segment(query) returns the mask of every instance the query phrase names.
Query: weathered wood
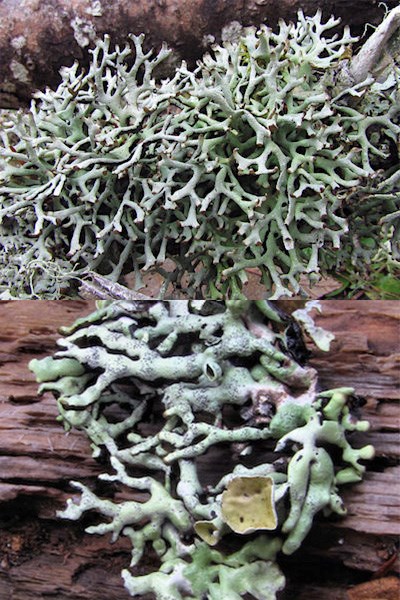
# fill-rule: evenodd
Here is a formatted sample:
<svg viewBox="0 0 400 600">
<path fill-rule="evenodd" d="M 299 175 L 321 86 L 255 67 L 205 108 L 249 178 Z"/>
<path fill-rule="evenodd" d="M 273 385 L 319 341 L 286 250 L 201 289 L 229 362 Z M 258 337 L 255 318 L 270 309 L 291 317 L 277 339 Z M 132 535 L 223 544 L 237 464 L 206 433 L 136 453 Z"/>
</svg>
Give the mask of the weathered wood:
<svg viewBox="0 0 400 600">
<path fill-rule="evenodd" d="M 28 0 L 1 0 L 0 8 L 0 107 L 16 107 L 27 103 L 36 89 L 41 89 L 46 85 L 53 87 L 59 82 L 59 68 L 79 60 L 83 65 L 88 63 L 87 48 L 93 45 L 93 40 L 108 33 L 116 43 L 124 44 L 129 32 L 146 34 L 148 47 L 159 47 L 162 41 L 166 41 L 173 50 L 177 60 L 186 59 L 192 63 L 201 56 L 212 39 L 220 40 L 221 28 L 233 21 L 238 21 L 244 25 L 266 23 L 275 26 L 279 18 L 295 19 L 297 11 L 302 8 L 306 14 L 313 15 L 319 7 L 327 18 L 333 13 L 351 27 L 354 34 L 361 34 L 366 23 L 379 24 L 384 14 L 384 6 L 374 0 L 359 0 L 350 3 L 344 0 L 332 3 L 328 0 L 282 0 L 278 3 L 274 0 L 144 0 L 138 3 L 127 0 Z M 387 0 L 386 5 L 391 8 L 397 5 L 396 0 Z"/>
<path fill-rule="evenodd" d="M 357 586 L 349 592 L 349 600 L 374 600 L 378 598 L 381 600 L 396 600 L 400 595 L 399 579 L 393 577 L 389 577 L 385 578 L 382 578 L 367 584 L 361 584 Z"/>
<path fill-rule="evenodd" d="M 56 420 L 57 408 L 51 394 L 37 397 L 37 386 L 26 366 L 31 358 L 54 352 L 58 326 L 67 325 L 94 308 L 93 301 L 19 302 L 0 303 L 0 598 L 16 600 L 37 600 L 43 598 L 62 600 L 129 600 L 120 577 L 120 570 L 129 563 L 130 545 L 123 537 L 111 546 L 106 536 L 93 536 L 83 533 L 84 523 L 66 522 L 56 519 L 56 510 L 63 507 L 71 492 L 68 481 L 75 478 L 91 485 L 101 468 L 90 455 L 90 448 L 84 436 L 73 431 L 66 434 Z M 336 334 L 331 351 L 325 355 L 314 348 L 311 363 L 319 370 L 321 388 L 352 385 L 367 400 L 362 413 L 371 423 L 371 432 L 355 435 L 354 444 L 374 443 L 377 457 L 369 464 L 364 482 L 349 487 L 342 493 L 349 513 L 344 519 L 326 519 L 321 517 L 299 552 L 290 557 L 282 557 L 282 567 L 288 578 L 288 586 L 281 599 L 311 600 L 323 597 L 327 600 L 347 600 L 355 597 L 356 586 L 376 574 L 382 582 L 380 588 L 389 600 L 397 598 L 393 579 L 385 577 L 397 572 L 398 566 L 393 562 L 399 527 L 400 481 L 398 430 L 399 422 L 399 308 L 397 302 L 371 302 L 324 301 L 318 323 Z"/>
</svg>

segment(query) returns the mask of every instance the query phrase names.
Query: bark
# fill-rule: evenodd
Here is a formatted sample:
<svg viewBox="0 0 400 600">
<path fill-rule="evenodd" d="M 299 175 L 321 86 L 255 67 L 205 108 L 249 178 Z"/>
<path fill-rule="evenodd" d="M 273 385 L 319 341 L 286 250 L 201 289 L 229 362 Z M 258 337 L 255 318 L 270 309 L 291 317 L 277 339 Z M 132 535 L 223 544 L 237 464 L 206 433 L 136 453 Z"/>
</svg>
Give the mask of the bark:
<svg viewBox="0 0 400 600">
<path fill-rule="evenodd" d="M 384 16 L 384 5 L 374 0 L 356 0 L 356 2 L 323 0 L 282 0 L 278 2 L 274 0 L 144 0 L 138 3 L 127 0 L 32 0 L 0 0 L 0 54 L 2 58 L 0 66 L 0 108 L 14 108 L 28 103 L 34 91 L 46 86 L 55 87 L 59 80 L 58 72 L 61 66 L 69 65 L 78 59 L 84 66 L 88 60 L 88 50 L 96 37 L 109 33 L 114 42 L 124 44 L 128 33 L 145 33 L 148 47 L 159 47 L 162 41 L 166 41 L 174 51 L 178 60 L 183 58 L 192 63 L 203 54 L 212 37 L 219 41 L 222 27 L 233 21 L 238 21 L 244 25 L 266 23 L 273 27 L 280 18 L 295 20 L 299 8 L 311 16 L 320 7 L 327 18 L 333 13 L 351 27 L 355 34 L 361 34 L 366 23 L 378 24 Z M 396 0 L 387 0 L 386 5 L 391 8 L 397 5 Z"/>
<path fill-rule="evenodd" d="M 90 485 L 101 468 L 91 456 L 86 438 L 78 432 L 65 433 L 56 419 L 57 407 L 51 395 L 37 396 L 37 386 L 27 366 L 30 359 L 54 352 L 58 326 L 69 324 L 95 307 L 93 301 L 1 302 L 0 310 L 0 597 L 9 600 L 37 600 L 41 598 L 60 600 L 128 600 L 129 596 L 123 586 L 120 571 L 129 564 L 130 545 L 123 537 L 111 546 L 106 536 L 91 536 L 83 532 L 84 524 L 58 520 L 55 515 L 72 493 L 67 481 L 74 479 Z M 289 583 L 281 599 L 312 600 L 397 599 L 399 592 L 396 559 L 396 543 L 400 528 L 398 520 L 400 493 L 398 428 L 399 318 L 398 303 L 367 301 L 325 301 L 317 323 L 334 332 L 337 337 L 327 355 L 312 348 L 311 364 L 319 370 L 321 388 L 352 385 L 367 401 L 362 414 L 371 422 L 371 432 L 355 435 L 353 445 L 374 444 L 377 456 L 368 466 L 366 477 L 362 483 L 350 486 L 343 493 L 349 516 L 342 519 L 320 518 L 299 553 L 279 560 Z M 205 461 L 204 469 L 215 470 L 216 466 Z M 281 305 L 291 308 L 293 301 L 288 301 Z"/>
</svg>

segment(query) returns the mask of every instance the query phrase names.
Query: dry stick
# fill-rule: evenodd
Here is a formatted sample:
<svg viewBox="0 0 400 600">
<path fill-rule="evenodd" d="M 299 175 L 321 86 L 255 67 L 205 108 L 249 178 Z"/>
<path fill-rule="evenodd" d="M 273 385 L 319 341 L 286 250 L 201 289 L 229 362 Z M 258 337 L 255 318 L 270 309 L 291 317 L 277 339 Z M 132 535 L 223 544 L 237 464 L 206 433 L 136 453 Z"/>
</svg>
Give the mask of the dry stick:
<svg viewBox="0 0 400 600">
<path fill-rule="evenodd" d="M 143 294 L 134 291 L 124 286 L 110 280 L 94 272 L 89 272 L 87 275 L 91 281 L 83 279 L 79 291 L 80 295 L 85 298 L 110 299 L 114 299 L 131 301 L 142 300 L 151 300 L 152 298 Z"/>
<path fill-rule="evenodd" d="M 400 6 L 391 10 L 379 26 L 362 47 L 358 54 L 351 59 L 349 69 L 351 74 L 354 79 L 355 83 L 360 83 L 366 79 L 368 75 L 377 76 L 377 68 L 381 60 L 388 51 L 388 45 L 389 41 L 395 33 L 400 27 Z"/>
</svg>

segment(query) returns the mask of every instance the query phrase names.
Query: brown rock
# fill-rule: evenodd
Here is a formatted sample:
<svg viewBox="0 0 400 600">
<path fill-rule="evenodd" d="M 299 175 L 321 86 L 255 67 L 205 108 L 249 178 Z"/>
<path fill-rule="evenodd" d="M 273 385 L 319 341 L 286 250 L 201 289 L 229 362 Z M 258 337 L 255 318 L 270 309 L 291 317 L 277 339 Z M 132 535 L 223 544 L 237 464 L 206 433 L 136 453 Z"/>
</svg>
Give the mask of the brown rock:
<svg viewBox="0 0 400 600">
<path fill-rule="evenodd" d="M 0 107 L 9 108 L 27 104 L 36 89 L 42 89 L 46 86 L 55 87 L 59 81 L 58 71 L 62 65 L 71 65 L 76 59 L 84 65 L 88 62 L 88 48 L 92 47 L 94 39 L 108 33 L 115 43 L 124 44 L 128 33 L 146 33 L 148 46 L 159 48 L 161 41 L 166 41 L 174 51 L 178 60 L 183 58 L 192 63 L 201 56 L 212 38 L 219 41 L 222 27 L 233 21 L 238 21 L 244 25 L 266 23 L 273 27 L 280 18 L 295 20 L 297 11 L 301 8 L 306 14 L 313 15 L 319 7 L 328 18 L 332 12 L 352 27 L 354 33 L 361 34 L 367 22 L 376 24 L 381 21 L 385 10 L 383 5 L 373 0 L 358 0 L 350 3 L 342 1 L 333 3 L 327 0 L 309 0 L 305 3 L 298 0 L 283 0 L 278 3 L 273 0 L 145 0 L 138 2 L 127 0 L 13 0 L 1 0 L 0 8 Z M 386 4 L 389 8 L 396 6 L 396 0 L 388 0 Z"/>
</svg>

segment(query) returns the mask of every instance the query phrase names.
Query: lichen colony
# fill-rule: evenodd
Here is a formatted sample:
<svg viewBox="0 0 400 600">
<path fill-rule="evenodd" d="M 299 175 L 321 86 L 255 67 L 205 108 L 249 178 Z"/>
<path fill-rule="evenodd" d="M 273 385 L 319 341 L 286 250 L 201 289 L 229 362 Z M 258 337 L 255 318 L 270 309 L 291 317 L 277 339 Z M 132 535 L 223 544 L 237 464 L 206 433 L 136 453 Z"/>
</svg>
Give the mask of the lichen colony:
<svg viewBox="0 0 400 600">
<path fill-rule="evenodd" d="M 343 484 L 360 481 L 366 468 L 361 462 L 374 456 L 371 445 L 350 444 L 352 433 L 366 431 L 369 423 L 358 419 L 352 388 L 320 391 L 316 371 L 302 363 L 306 352 L 298 329 L 302 322 L 321 347 L 327 349 L 330 337 L 314 325 L 308 314 L 298 310 L 290 319 L 271 303 L 243 301 L 102 302 L 95 312 L 63 330 L 64 336 L 59 342 L 60 350 L 52 357 L 30 361 L 43 392 L 50 391 L 56 396 L 62 421 L 67 429 L 73 427 L 86 432 L 95 457 L 101 457 L 105 472 L 98 477 L 104 494 L 79 482 L 71 482 L 80 493 L 79 499 L 71 500 L 59 516 L 74 520 L 95 511 L 100 517 L 85 530 L 93 534 L 110 534 L 113 541 L 123 534 L 132 542 L 131 565 L 121 572 L 130 595 L 139 597 L 152 591 L 157 600 L 221 600 L 239 600 L 247 595 L 260 600 L 273 600 L 286 583 L 279 566 L 279 555 L 296 553 L 312 526 L 316 514 L 346 514 L 339 490 Z M 123 500 L 117 495 L 120 490 L 126 490 Z M 105 498 L 104 492 L 107 481 L 110 487 Z"/>
<path fill-rule="evenodd" d="M 157 68 L 170 54 L 164 46 L 158 53 L 144 52 L 142 36 L 132 36 L 125 48 L 113 48 L 108 37 L 97 42 L 87 73 L 76 64 L 62 70 L 59 88 L 38 93 L 28 113 L 11 114 L 2 127 L 0 153 L 0 290 L 12 296 L 56 298 L 74 293 L 74 280 L 92 270 L 118 282 L 127 271 L 136 273 L 136 286 L 140 286 L 140 275 L 154 269 L 191 297 L 225 298 L 239 295 L 249 269 L 257 269 L 268 296 L 274 298 L 301 292 L 300 277 L 305 275 L 311 282 L 342 260 L 369 261 L 377 254 L 398 261 L 399 131 L 399 68 L 394 64 L 379 78 L 368 75 L 360 82 L 347 70 L 353 38 L 346 27 L 341 35 L 330 33 L 339 22 L 332 18 L 324 24 L 319 13 L 310 18 L 299 12 L 297 24 L 280 23 L 278 30 L 245 28 L 239 38 L 214 46 L 193 71 L 183 62 L 168 79 L 157 80 Z"/>
</svg>

